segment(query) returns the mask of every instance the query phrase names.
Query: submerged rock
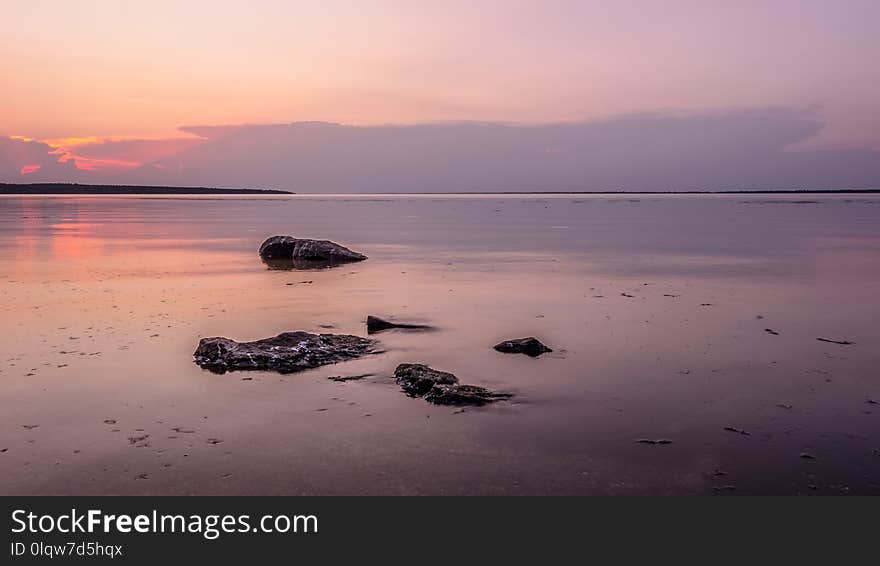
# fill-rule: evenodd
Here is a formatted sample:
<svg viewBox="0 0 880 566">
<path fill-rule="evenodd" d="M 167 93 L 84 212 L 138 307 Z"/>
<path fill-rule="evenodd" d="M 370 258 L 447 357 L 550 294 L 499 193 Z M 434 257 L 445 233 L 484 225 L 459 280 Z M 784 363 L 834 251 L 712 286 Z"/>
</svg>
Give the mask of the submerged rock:
<svg viewBox="0 0 880 566">
<path fill-rule="evenodd" d="M 331 241 L 297 238 L 289 236 L 272 236 L 263 242 L 259 250 L 260 255 L 270 268 L 281 269 L 287 268 L 291 269 L 326 266 L 334 264 L 366 260 L 366 256 Z"/>
<path fill-rule="evenodd" d="M 458 383 L 458 379 L 454 374 L 447 372 L 439 371 L 422 364 L 415 364 L 406 363 L 398 365 L 394 373 L 397 382 L 406 393 L 415 396 L 422 396 L 429 392 L 434 385 L 454 385 Z"/>
<path fill-rule="evenodd" d="M 503 353 L 520 353 L 525 354 L 531 357 L 536 357 L 548 352 L 554 351 L 533 337 L 524 338 L 507 340 L 495 345 L 494 349 Z"/>
<path fill-rule="evenodd" d="M 249 342 L 239 342 L 223 337 L 203 338 L 194 353 L 194 362 L 201 367 L 217 373 L 239 370 L 271 370 L 286 374 L 357 358 L 375 351 L 376 341 L 352 335 L 322 334 L 314 334 L 300 331 L 282 333 L 275 337 Z"/>
<path fill-rule="evenodd" d="M 391 329 L 408 329 L 427 330 L 432 328 L 428 325 L 401 323 L 396 323 L 388 321 L 372 315 L 368 315 L 366 320 L 367 330 L 369 334 L 380 332 Z"/>
<path fill-rule="evenodd" d="M 364 379 L 373 376 L 373 374 L 367 373 L 368 374 L 350 375 L 343 376 L 343 375 L 334 376 L 330 376 L 326 379 L 337 382 L 341 382 L 356 381 Z"/>
<path fill-rule="evenodd" d="M 834 344 L 843 345 L 853 345 L 856 343 L 846 340 L 838 340 L 823 338 L 816 338 L 817 341 L 820 341 Z"/>
<path fill-rule="evenodd" d="M 751 434 L 750 432 L 731 426 L 726 426 L 725 425 L 724 430 L 746 436 L 750 436 Z"/>
<path fill-rule="evenodd" d="M 512 395 L 507 393 L 494 392 L 482 387 L 471 385 L 463 385 L 459 384 L 451 385 L 445 385 L 439 384 L 433 386 L 424 396 L 425 400 L 431 403 L 441 405 L 474 405 L 478 406 L 487 404 L 496 401 L 509 399 Z"/>
<path fill-rule="evenodd" d="M 442 405 L 483 405 L 500 400 L 509 399 L 512 395 L 505 393 L 494 392 L 482 387 L 458 384 L 458 379 L 454 374 L 434 369 L 422 364 L 403 363 L 397 367 L 394 374 L 397 382 L 406 393 L 414 397 L 421 397 L 430 403 Z"/>
</svg>

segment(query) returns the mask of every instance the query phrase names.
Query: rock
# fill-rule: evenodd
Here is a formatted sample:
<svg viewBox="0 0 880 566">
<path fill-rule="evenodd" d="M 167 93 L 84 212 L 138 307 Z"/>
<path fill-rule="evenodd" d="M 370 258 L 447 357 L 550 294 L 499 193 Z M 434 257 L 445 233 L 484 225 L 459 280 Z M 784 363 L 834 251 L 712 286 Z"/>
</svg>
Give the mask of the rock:
<svg viewBox="0 0 880 566">
<path fill-rule="evenodd" d="M 482 387 L 458 384 L 458 379 L 454 374 L 434 369 L 422 364 L 412 364 L 406 363 L 398 365 L 394 374 L 397 382 L 408 395 L 415 397 L 421 397 L 431 403 L 441 405 L 481 405 L 510 398 L 511 394 L 494 392 Z"/>
<path fill-rule="evenodd" d="M 441 405 L 484 405 L 495 401 L 509 399 L 511 394 L 494 392 L 482 387 L 470 385 L 445 385 L 439 384 L 433 386 L 423 398 L 430 403 Z"/>
<path fill-rule="evenodd" d="M 819 341 L 836 344 L 841 345 L 854 345 L 855 343 L 850 341 L 844 340 L 837 340 L 822 338 L 816 338 L 817 341 Z"/>
<path fill-rule="evenodd" d="M 343 376 L 329 376 L 327 379 L 338 382 L 344 382 L 361 380 L 373 376 L 373 374 L 366 373 L 368 374 L 353 375 Z"/>
<path fill-rule="evenodd" d="M 507 340 L 495 345 L 494 349 L 503 353 L 520 353 L 525 354 L 531 357 L 536 357 L 548 352 L 554 351 L 533 337 L 517 339 Z"/>
<path fill-rule="evenodd" d="M 368 334 L 376 333 L 391 329 L 417 329 L 426 330 L 432 328 L 427 325 L 400 323 L 396 323 L 388 321 L 372 315 L 368 315 L 366 320 L 367 330 Z"/>
<path fill-rule="evenodd" d="M 366 256 L 331 241 L 295 238 L 290 236 L 272 236 L 263 242 L 259 250 L 260 255 L 270 268 L 281 269 L 292 269 L 322 267 L 349 262 L 366 260 Z"/>
<path fill-rule="evenodd" d="M 439 371 L 422 364 L 412 364 L 407 363 L 398 365 L 394 373 L 397 382 L 406 393 L 413 396 L 422 396 L 429 392 L 435 385 L 454 385 L 458 383 L 458 378 L 453 374 L 447 372 Z"/>
<path fill-rule="evenodd" d="M 353 359 L 375 352 L 376 341 L 352 335 L 322 334 L 315 334 L 300 331 L 283 333 L 271 338 L 249 342 L 239 342 L 223 337 L 203 338 L 194 353 L 194 362 L 201 367 L 220 374 L 230 371 L 241 370 L 270 370 L 286 374 Z"/>
<path fill-rule="evenodd" d="M 746 436 L 750 436 L 752 434 L 747 431 L 734 427 L 730 426 L 726 426 L 725 425 L 724 430 Z"/>
<path fill-rule="evenodd" d="M 765 328 L 764 331 L 769 334 L 777 336 L 779 335 L 779 332 L 769 328 Z"/>
<path fill-rule="evenodd" d="M 637 439 L 636 442 L 641 444 L 658 445 L 668 445 L 673 443 L 673 441 L 668 439 L 664 439 Z"/>
</svg>

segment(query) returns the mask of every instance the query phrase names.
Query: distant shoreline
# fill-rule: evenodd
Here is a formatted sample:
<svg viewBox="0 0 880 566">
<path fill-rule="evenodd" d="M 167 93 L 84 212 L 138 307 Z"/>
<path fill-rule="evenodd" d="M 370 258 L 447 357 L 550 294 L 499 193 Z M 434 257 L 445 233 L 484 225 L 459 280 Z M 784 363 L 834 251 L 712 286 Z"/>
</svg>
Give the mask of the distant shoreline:
<svg viewBox="0 0 880 566">
<path fill-rule="evenodd" d="M 288 191 L 273 189 L 230 189 L 199 187 L 177 187 L 155 186 L 121 185 L 103 185 L 56 183 L 44 183 L 24 184 L 0 183 L 0 195 L 28 195 L 51 194 L 91 195 L 136 194 L 161 195 L 238 194 L 250 195 L 259 194 L 296 194 Z"/>
<path fill-rule="evenodd" d="M 0 195 L 201 195 L 287 195 L 320 196 L 328 193 L 299 193 L 277 189 L 239 189 L 200 187 L 180 187 L 125 185 L 101 185 L 66 183 L 38 183 L 30 184 L 0 183 Z M 490 192 L 474 191 L 442 192 L 345 193 L 350 195 L 369 194 L 404 195 L 412 194 L 427 195 L 611 195 L 704 195 L 745 194 L 880 194 L 880 188 L 874 189 L 794 189 L 772 190 L 750 190 L 648 191 L 497 191 Z"/>
</svg>

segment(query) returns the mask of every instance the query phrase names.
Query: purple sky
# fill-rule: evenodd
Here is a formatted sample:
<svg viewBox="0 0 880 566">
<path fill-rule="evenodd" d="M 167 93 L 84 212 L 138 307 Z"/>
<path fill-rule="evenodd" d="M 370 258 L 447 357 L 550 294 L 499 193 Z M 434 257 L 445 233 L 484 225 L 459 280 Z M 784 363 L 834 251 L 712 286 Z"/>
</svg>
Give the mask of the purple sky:
<svg viewBox="0 0 880 566">
<path fill-rule="evenodd" d="M 607 1 L 499 0 L 427 2 L 330 0 L 293 2 L 237 1 L 150 2 L 87 1 L 64 3 L 36 0 L 7 7 L 0 22 L 0 75 L 6 87 L 0 111 L 0 182 L 58 181 L 158 183 L 280 187 L 303 191 L 652 189 L 880 185 L 877 163 L 880 146 L 880 54 L 876 39 L 880 2 L 873 0 Z M 332 122 L 346 126 L 303 124 L 311 121 Z M 223 129 L 223 124 L 260 124 Z"/>
</svg>

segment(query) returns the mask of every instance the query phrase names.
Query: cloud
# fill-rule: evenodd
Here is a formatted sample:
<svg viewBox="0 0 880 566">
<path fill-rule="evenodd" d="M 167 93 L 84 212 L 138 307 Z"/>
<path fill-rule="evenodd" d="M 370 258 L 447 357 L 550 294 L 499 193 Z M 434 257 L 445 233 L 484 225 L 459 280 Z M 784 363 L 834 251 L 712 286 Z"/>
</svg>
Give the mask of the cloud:
<svg viewBox="0 0 880 566">
<path fill-rule="evenodd" d="M 71 138 L 48 141 L 65 160 L 72 160 L 78 169 L 101 174 L 114 174 L 176 155 L 202 141 L 197 137 L 179 137 L 178 138 L 156 139 L 85 138 Z"/>
<path fill-rule="evenodd" d="M 814 111 L 772 108 L 697 114 L 678 113 L 630 115 L 588 122 L 527 125 L 475 122 L 366 126 L 351 126 L 321 122 L 302 122 L 272 125 L 192 126 L 181 128 L 191 139 L 103 141 L 73 147 L 79 163 L 86 159 L 123 160 L 137 165 L 103 172 L 105 182 L 202 186 L 283 188 L 303 192 L 405 192 L 762 189 L 823 188 L 880 186 L 880 153 L 869 148 L 828 151 L 795 150 L 824 128 Z"/>
<path fill-rule="evenodd" d="M 59 162 L 60 157 L 50 145 L 39 141 L 21 137 L 0 137 L 0 182 L 36 182 L 59 179 L 75 180 L 78 175 L 73 163 Z"/>
<path fill-rule="evenodd" d="M 180 153 L 203 141 L 195 137 L 160 139 L 77 138 L 56 139 L 40 141 L 22 137 L 0 137 L 0 182 L 42 182 L 47 181 L 70 182 L 111 182 L 124 172 Z"/>
</svg>

